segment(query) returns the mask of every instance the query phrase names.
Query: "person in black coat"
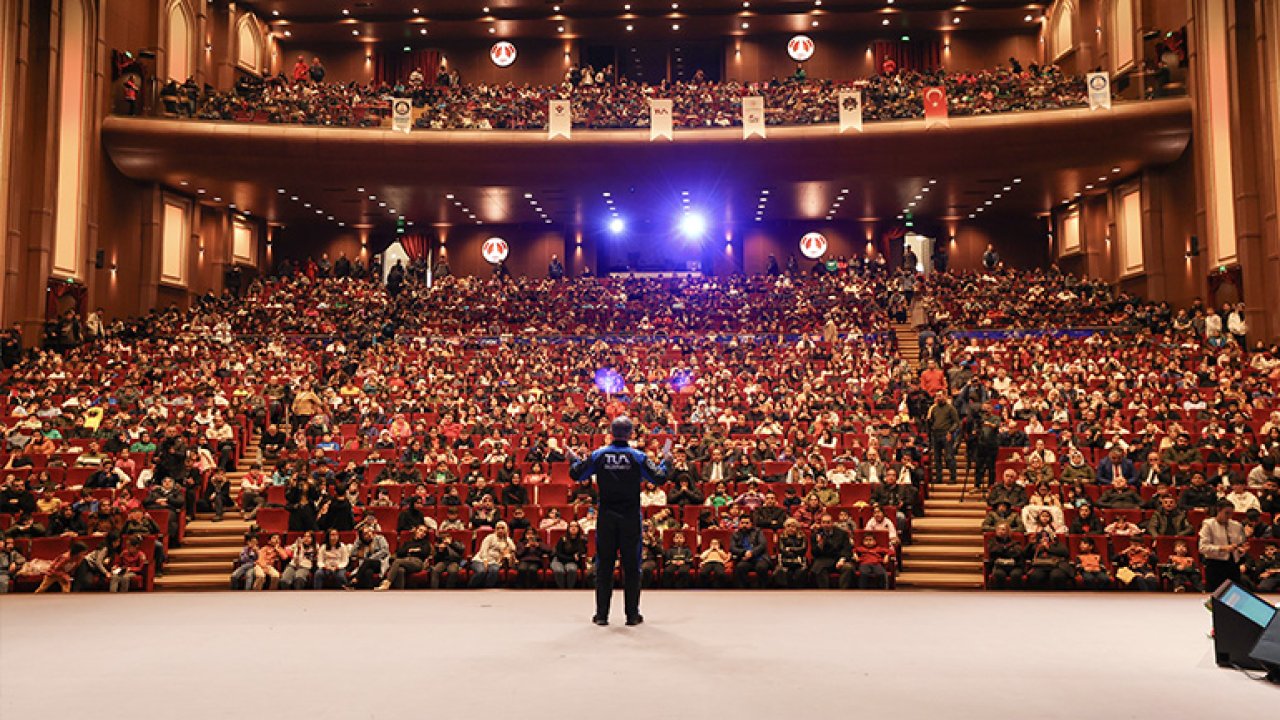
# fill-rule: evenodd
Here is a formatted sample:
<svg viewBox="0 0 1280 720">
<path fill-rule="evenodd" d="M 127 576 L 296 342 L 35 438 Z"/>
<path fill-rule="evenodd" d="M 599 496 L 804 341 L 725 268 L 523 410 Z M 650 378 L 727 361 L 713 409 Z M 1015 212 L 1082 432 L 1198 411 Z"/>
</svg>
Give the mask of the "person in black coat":
<svg viewBox="0 0 1280 720">
<path fill-rule="evenodd" d="M 829 514 L 822 514 L 818 527 L 812 532 L 811 545 L 814 559 L 811 569 L 811 573 L 817 586 L 822 589 L 830 589 L 830 574 L 833 569 L 847 572 L 851 567 L 855 573 L 857 568 L 850 562 L 852 548 L 850 535 L 844 530 L 835 526 L 833 517 Z"/>
<path fill-rule="evenodd" d="M 423 570 L 433 554 L 433 548 L 426 526 L 421 524 L 413 528 L 413 536 L 408 540 L 400 544 L 383 580 L 374 590 L 383 591 L 390 589 L 403 589 L 408 576 Z"/>
<path fill-rule="evenodd" d="M 421 526 L 425 526 L 425 517 L 418 505 L 418 498 L 415 496 L 410 496 L 405 502 L 405 506 L 398 515 L 396 528 L 397 532 L 402 532 L 415 529 Z"/>
<path fill-rule="evenodd" d="M 771 566 L 766 539 L 761 530 L 754 526 L 751 516 L 743 515 L 739 520 L 739 526 L 730 539 L 730 554 L 733 560 L 733 573 L 735 586 L 742 589 L 762 586 Z M 753 570 L 756 574 L 756 581 L 752 584 L 750 574 Z"/>
</svg>

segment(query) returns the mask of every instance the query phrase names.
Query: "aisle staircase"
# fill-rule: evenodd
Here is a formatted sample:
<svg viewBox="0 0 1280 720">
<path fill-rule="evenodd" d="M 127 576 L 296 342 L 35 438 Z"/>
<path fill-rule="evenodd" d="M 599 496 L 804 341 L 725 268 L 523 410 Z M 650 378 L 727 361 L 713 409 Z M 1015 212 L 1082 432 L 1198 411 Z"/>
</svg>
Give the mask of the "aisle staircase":
<svg viewBox="0 0 1280 720">
<path fill-rule="evenodd" d="M 972 486 L 962 500 L 964 482 L 973 482 L 965 451 L 963 447 L 957 450 L 958 484 L 939 482 L 950 478 L 936 478 L 930 484 L 929 497 L 924 500 L 924 515 L 913 520 L 913 543 L 903 548 L 903 566 L 897 582 L 898 587 L 926 589 L 976 589 L 982 587 L 982 537 L 980 526 L 986 510 L 982 494 L 973 491 Z M 915 326 L 908 324 L 896 325 L 892 326 L 897 337 L 899 353 L 918 371 L 919 340 Z"/>
<path fill-rule="evenodd" d="M 164 575 L 156 578 L 156 590 L 169 591 L 228 590 L 233 560 L 237 558 L 243 546 L 243 536 L 251 525 L 237 508 L 226 512 L 222 521 L 214 522 L 212 513 L 200 513 L 187 523 L 185 539 L 181 547 L 171 549 Z M 241 481 L 253 462 L 260 462 L 259 436 L 255 433 L 238 463 L 237 470 L 227 474 L 232 490 L 232 496 L 238 508 Z"/>
</svg>

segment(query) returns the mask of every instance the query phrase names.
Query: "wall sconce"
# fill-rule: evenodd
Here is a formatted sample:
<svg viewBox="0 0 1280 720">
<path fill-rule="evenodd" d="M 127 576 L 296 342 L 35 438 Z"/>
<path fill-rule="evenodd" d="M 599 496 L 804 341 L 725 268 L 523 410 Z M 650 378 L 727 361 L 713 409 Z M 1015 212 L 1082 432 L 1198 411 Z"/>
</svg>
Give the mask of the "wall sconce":
<svg viewBox="0 0 1280 720">
<path fill-rule="evenodd" d="M 1192 235 L 1189 239 L 1188 249 L 1184 256 L 1189 259 L 1199 256 L 1201 251 L 1198 236 Z"/>
</svg>

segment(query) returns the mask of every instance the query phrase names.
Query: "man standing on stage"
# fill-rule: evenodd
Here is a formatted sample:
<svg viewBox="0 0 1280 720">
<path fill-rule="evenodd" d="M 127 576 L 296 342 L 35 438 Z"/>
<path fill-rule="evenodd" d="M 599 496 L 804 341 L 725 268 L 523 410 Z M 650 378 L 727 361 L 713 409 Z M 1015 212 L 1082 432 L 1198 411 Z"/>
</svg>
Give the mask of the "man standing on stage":
<svg viewBox="0 0 1280 720">
<path fill-rule="evenodd" d="M 596 584 L 596 612 L 591 621 L 597 625 L 607 625 L 612 595 L 613 570 L 620 553 L 624 579 L 624 601 L 627 626 L 634 626 L 644 621 L 638 609 L 641 584 L 640 562 L 642 538 L 642 522 L 640 504 L 640 490 L 645 481 L 662 482 L 667 472 L 668 461 L 665 456 L 670 450 L 664 449 L 664 461 L 659 467 L 628 443 L 634 426 L 629 418 L 620 415 L 611 422 L 612 443 L 596 450 L 585 461 L 571 455 L 570 477 L 579 482 L 587 482 L 595 475 L 598 486 L 598 504 Z"/>
</svg>

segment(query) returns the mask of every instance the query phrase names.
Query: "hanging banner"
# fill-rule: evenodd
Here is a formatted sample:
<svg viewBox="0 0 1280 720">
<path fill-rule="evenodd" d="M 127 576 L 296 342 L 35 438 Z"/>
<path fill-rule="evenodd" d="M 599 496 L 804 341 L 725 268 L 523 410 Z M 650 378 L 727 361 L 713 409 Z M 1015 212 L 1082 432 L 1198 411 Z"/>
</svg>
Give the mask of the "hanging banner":
<svg viewBox="0 0 1280 720">
<path fill-rule="evenodd" d="M 839 132 L 843 133 L 852 128 L 858 132 L 863 132 L 862 103 L 862 94 L 860 90 L 841 91 L 838 96 L 839 112 Z"/>
<path fill-rule="evenodd" d="M 571 138 L 571 108 L 569 100 L 551 100 L 549 105 L 548 118 L 549 140 L 558 137 Z"/>
<path fill-rule="evenodd" d="M 766 137 L 764 113 L 764 98 L 759 96 L 742 97 L 743 129 L 743 139 L 748 139 L 754 135 L 758 135 L 762 138 Z"/>
<path fill-rule="evenodd" d="M 815 42 L 807 36 L 803 35 L 796 35 L 791 38 L 788 43 L 787 49 L 789 57 L 794 61 L 799 62 L 805 62 L 813 56 L 815 49 Z"/>
<path fill-rule="evenodd" d="M 508 67 L 515 62 L 517 55 L 517 50 L 515 45 L 507 41 L 501 41 L 494 44 L 491 48 L 490 53 L 491 61 L 497 66 L 503 68 Z"/>
<path fill-rule="evenodd" d="M 1094 72 L 1087 75 L 1087 82 L 1090 110 L 1105 109 L 1111 109 L 1112 105 L 1111 89 L 1109 75 L 1104 72 Z"/>
<path fill-rule="evenodd" d="M 673 140 L 673 101 L 669 99 L 649 99 L 651 115 L 650 122 L 650 141 L 664 136 L 667 140 Z"/>
<path fill-rule="evenodd" d="M 504 261 L 509 255 L 509 245 L 505 240 L 499 237 L 490 237 L 483 242 L 482 247 L 482 254 L 485 260 L 491 264 L 498 264 Z"/>
<path fill-rule="evenodd" d="M 407 99 L 402 99 L 398 98 L 391 101 L 392 115 L 393 120 L 392 129 L 399 132 L 409 133 L 412 126 L 412 103 Z"/>
<path fill-rule="evenodd" d="M 923 96 L 924 101 L 925 123 L 926 128 L 937 126 L 949 127 L 947 99 L 945 88 L 940 86 L 933 86 L 925 88 Z"/>
<path fill-rule="evenodd" d="M 802 236 L 799 243 L 801 252 L 806 258 L 813 259 L 821 258 L 827 252 L 828 246 L 828 241 L 821 233 L 815 232 L 811 232 Z"/>
</svg>

